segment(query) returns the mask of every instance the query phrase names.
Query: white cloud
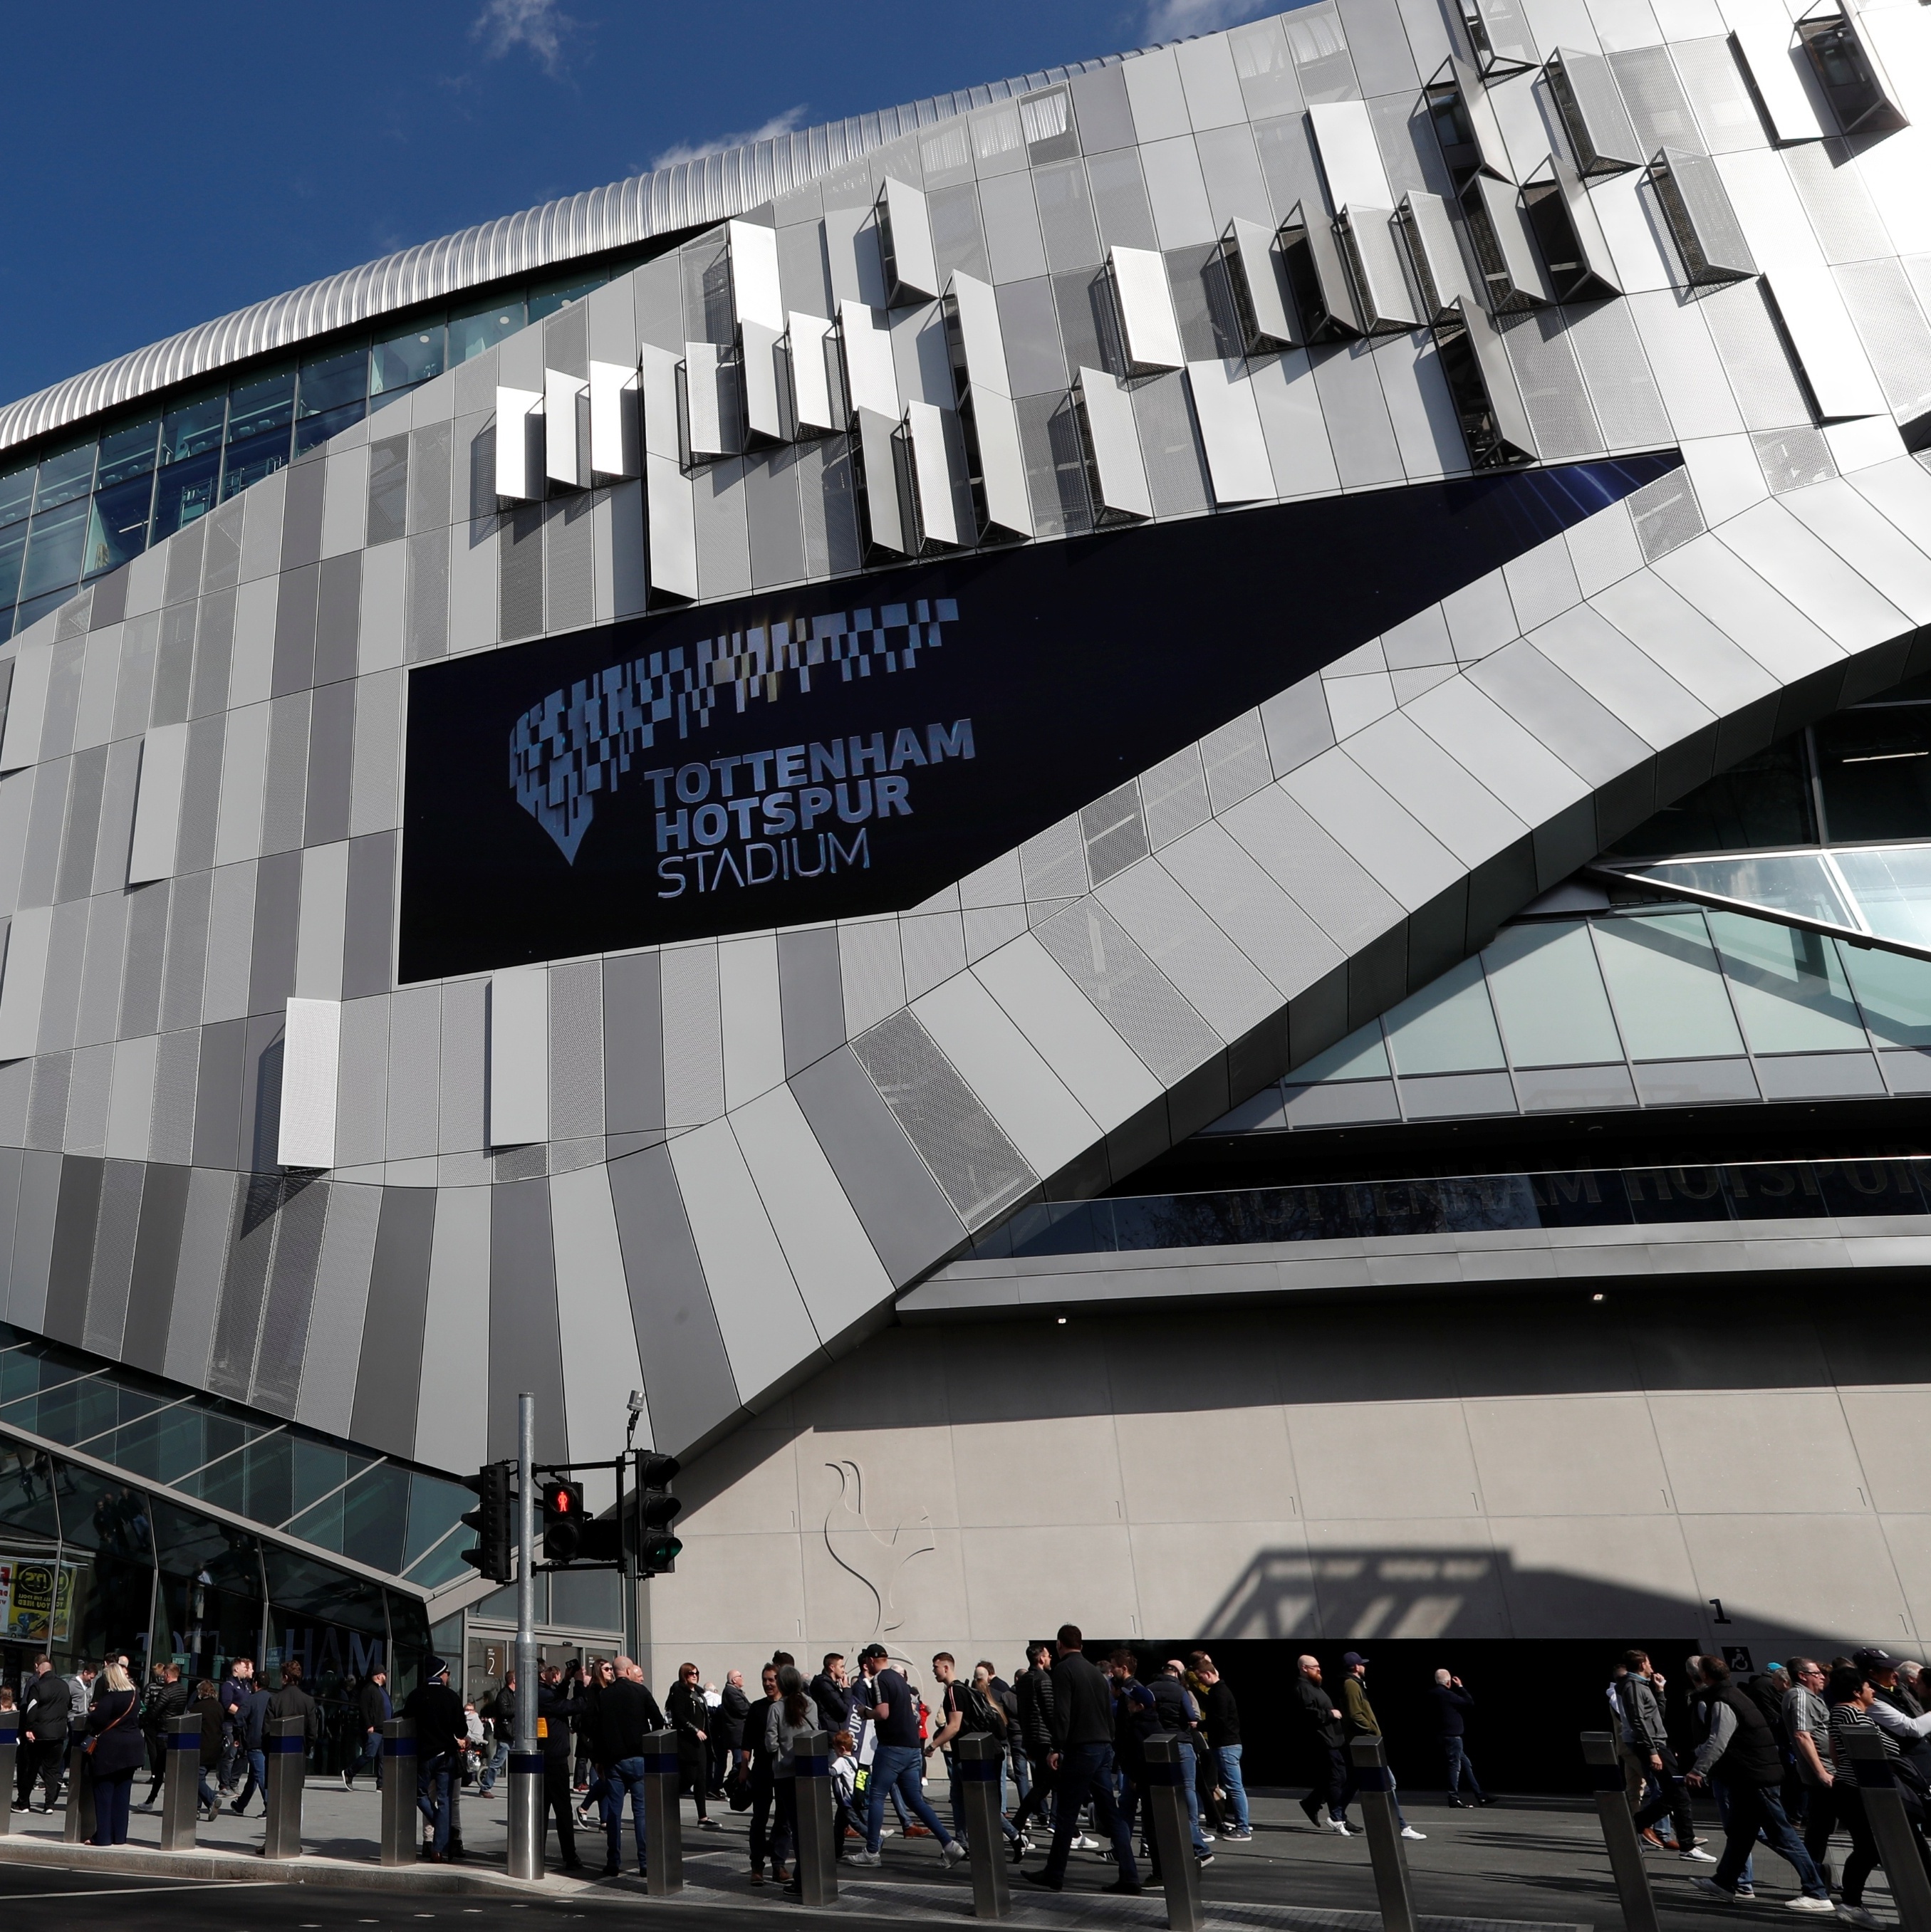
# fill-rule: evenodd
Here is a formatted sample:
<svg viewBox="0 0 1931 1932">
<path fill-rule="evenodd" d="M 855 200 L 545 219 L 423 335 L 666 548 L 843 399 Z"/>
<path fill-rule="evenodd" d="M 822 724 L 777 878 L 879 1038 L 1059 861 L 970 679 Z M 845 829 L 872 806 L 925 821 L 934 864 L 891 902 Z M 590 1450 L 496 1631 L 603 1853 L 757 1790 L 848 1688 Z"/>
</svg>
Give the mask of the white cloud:
<svg viewBox="0 0 1931 1932">
<path fill-rule="evenodd" d="M 563 39 L 575 22 L 561 11 L 559 0 L 488 0 L 472 26 L 471 38 L 482 41 L 488 56 L 500 58 L 518 46 L 526 47 L 548 73 L 556 75 L 562 64 Z"/>
<path fill-rule="evenodd" d="M 650 164 L 656 170 L 665 169 L 717 153 L 770 140 L 796 130 L 804 121 L 807 108 L 802 103 L 769 119 L 758 127 L 704 141 L 677 144 L 656 156 Z"/>
<path fill-rule="evenodd" d="M 1215 32 L 1279 10 L 1279 0 L 1150 0 L 1146 10 L 1144 33 L 1149 42 L 1161 42 Z"/>
</svg>

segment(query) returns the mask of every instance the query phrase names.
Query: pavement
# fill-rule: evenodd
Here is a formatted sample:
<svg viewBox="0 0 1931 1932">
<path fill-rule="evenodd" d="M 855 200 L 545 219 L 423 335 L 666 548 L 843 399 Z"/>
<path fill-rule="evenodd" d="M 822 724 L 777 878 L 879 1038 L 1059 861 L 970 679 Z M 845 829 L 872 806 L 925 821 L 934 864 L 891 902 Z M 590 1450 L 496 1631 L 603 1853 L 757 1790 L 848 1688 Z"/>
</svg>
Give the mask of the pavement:
<svg viewBox="0 0 1931 1932">
<path fill-rule="evenodd" d="M 796 1924 L 804 1910 L 775 1887 L 748 1883 L 747 1817 L 714 1806 L 722 1831 L 701 1833 L 686 1804 L 683 1895 L 653 1900 L 634 1874 L 612 1880 L 552 1874 L 530 1884 L 506 1876 L 506 1799 L 464 1796 L 461 1815 L 469 1858 L 461 1866 L 376 1866 L 378 1798 L 371 1787 L 348 1793 L 318 1780 L 305 1793 L 304 1859 L 291 1866 L 264 1867 L 260 1816 L 202 1826 L 196 1854 L 161 1853 L 158 1813 L 135 1813 L 127 1849 L 65 1846 L 60 1814 L 12 1814 L 13 1835 L 0 1841 L 0 1922 L 38 1929 L 111 1913 L 118 1932 L 201 1932 L 212 1920 L 224 1932 L 589 1932 L 612 1911 L 701 1917 L 702 1932 L 732 1932 L 755 1919 Z M 1404 1792 L 1404 1809 L 1426 1840 L 1404 1846 L 1420 1932 L 1548 1932 L 1578 1927 L 1616 1932 L 1623 1923 L 1593 1804 L 1587 1799 L 1519 1797 L 1484 1810 L 1453 1810 Z M 1251 1843 L 1219 1844 L 1202 1878 L 1205 1932 L 1377 1932 L 1381 1922 L 1365 1837 L 1344 1839 L 1308 1828 L 1288 1792 L 1251 1793 L 1255 1835 Z M 878 1870 L 841 1870 L 839 1898 L 825 1914 L 884 1925 L 957 1924 L 974 1911 L 967 1867 L 946 1872 L 931 1841 L 890 1838 Z M 1107 1897 L 1113 1867 L 1095 1853 L 1075 1853 L 1062 1894 L 1015 1882 L 1011 1923 L 1032 1932 L 1154 1932 L 1167 1923 L 1163 1896 Z M 1650 1868 L 1663 1932 L 1742 1919 L 1789 1924 L 1782 1904 L 1795 1890 L 1780 1859 L 1759 1850 L 1755 1904 L 1716 1905 L 1692 1891 L 1690 1876 L 1713 1868 L 1653 1856 Z M 1880 1874 L 1866 1897 L 1881 1918 L 1895 1918 Z M 600 1840 L 584 1833 L 578 1849 L 593 1870 L 602 1859 Z"/>
</svg>

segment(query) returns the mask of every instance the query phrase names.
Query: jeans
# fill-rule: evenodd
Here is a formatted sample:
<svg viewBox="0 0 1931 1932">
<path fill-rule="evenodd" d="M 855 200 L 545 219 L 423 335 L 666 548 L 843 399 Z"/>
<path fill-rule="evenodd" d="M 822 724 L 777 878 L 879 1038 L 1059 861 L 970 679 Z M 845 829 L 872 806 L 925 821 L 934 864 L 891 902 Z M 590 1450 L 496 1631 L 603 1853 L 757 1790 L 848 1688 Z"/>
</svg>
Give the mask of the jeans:
<svg viewBox="0 0 1931 1932">
<path fill-rule="evenodd" d="M 1023 1790 L 1020 1802 L 1012 1821 L 1016 1831 L 1023 1829 L 1029 1817 L 1050 1818 L 1053 1776 L 1047 1767 L 1044 1750 L 1028 1754 L 1031 1774 Z"/>
<path fill-rule="evenodd" d="M 1062 1885 L 1081 1805 L 1090 1798 L 1095 1823 L 1112 1840 L 1121 1880 L 1135 1886 L 1140 1881 L 1128 1818 L 1114 1804 L 1110 1791 L 1113 1752 L 1104 1743 L 1068 1746 L 1060 1753 L 1056 1826 L 1044 1876 L 1049 1884 Z"/>
<path fill-rule="evenodd" d="M 1829 1871 L 1829 1844 L 1833 1830 L 1839 1821 L 1839 1807 L 1836 1802 L 1837 1786 L 1806 1785 L 1803 1832 L 1806 1848 L 1827 1884 Z"/>
<path fill-rule="evenodd" d="M 1242 1747 L 1239 1744 L 1215 1748 L 1213 1755 L 1220 1784 L 1233 1811 L 1236 1829 L 1245 1834 L 1251 1828 L 1242 1768 Z"/>
<path fill-rule="evenodd" d="M 944 1754 L 949 1779 L 949 1800 L 955 1834 L 962 1840 L 967 1834 L 963 1811 L 964 1784 L 956 1756 L 949 1750 Z M 999 1817 L 1002 1833 L 1008 1843 L 1016 1841 L 1020 1834 L 1017 1826 L 1006 1816 L 1006 1768 L 1002 1758 L 999 1768 Z"/>
<path fill-rule="evenodd" d="M 1466 1751 L 1465 1738 L 1459 1735 L 1446 1738 L 1443 1741 L 1449 1774 L 1448 1794 L 1452 1798 L 1459 1794 L 1464 1784 L 1478 1800 L 1485 1796 Z"/>
<path fill-rule="evenodd" d="M 260 1748 L 247 1749 L 244 1753 L 248 1768 L 248 1775 L 242 1791 L 235 1801 L 233 1808 L 236 1815 L 244 1814 L 249 1798 L 259 1791 L 262 1796 L 263 1808 L 266 1810 L 266 1752 Z"/>
<path fill-rule="evenodd" d="M 881 1744 L 877 1747 L 868 1779 L 867 1852 L 877 1854 L 881 1844 L 885 1798 L 888 1788 L 897 1793 L 911 1814 L 931 1832 L 941 1847 L 953 1840 L 923 1796 L 918 1776 L 923 1760 L 923 1748 L 917 1744 L 902 1746 Z"/>
<path fill-rule="evenodd" d="M 351 1784 L 356 1775 L 365 1768 L 374 1773 L 380 1788 L 383 1736 L 379 1728 L 371 1728 L 365 1731 L 361 1739 L 359 1753 L 348 1765 L 347 1774 Z"/>
<path fill-rule="evenodd" d="M 97 1831 L 92 1842 L 97 1846 L 124 1845 L 127 1841 L 132 1784 L 137 1772 L 134 1767 L 92 1779 Z"/>
<path fill-rule="evenodd" d="M 455 1772 L 455 1760 L 446 1753 L 422 1761 L 419 1771 L 418 1809 L 432 1828 L 432 1850 L 439 1857 L 446 1853 L 451 1832 L 452 1792 Z"/>
<path fill-rule="evenodd" d="M 602 1778 L 605 1790 L 604 1812 L 607 1846 L 606 1865 L 613 1871 L 621 1865 L 622 1829 L 625 1798 L 627 1793 L 632 1809 L 639 1868 L 647 1864 L 644 1794 L 645 1762 L 640 1756 L 620 1759 L 603 1768 Z"/>
<path fill-rule="evenodd" d="M 1308 1773 L 1311 1789 L 1300 1805 L 1311 1822 L 1318 1823 L 1323 1803 L 1329 1820 L 1344 1822 L 1347 1809 L 1357 1789 L 1350 1765 L 1340 1746 L 1317 1742 Z"/>
<path fill-rule="evenodd" d="M 203 1810 L 218 1808 L 218 1798 L 216 1792 L 209 1781 L 209 1771 L 212 1767 L 202 1766 L 199 1772 L 197 1790 L 197 1802 Z"/>
<path fill-rule="evenodd" d="M 1731 1786 L 1722 1780 L 1712 1779 L 1709 1787 L 1718 1812 L 1720 1828 L 1727 1834 L 1731 1823 L 1732 1801 L 1734 1794 Z M 1747 1853 L 1737 1882 L 1745 1886 L 1753 1886 L 1753 1860 Z"/>
<path fill-rule="evenodd" d="M 1785 1814 L 1779 1787 L 1729 1784 L 1717 1780 L 1719 1791 L 1728 1790 L 1727 1844 L 1713 1879 L 1721 1888 L 1734 1891 L 1747 1865 L 1760 1827 L 1767 1845 L 1791 1864 L 1806 1896 L 1827 1899 L 1829 1892 L 1811 1858 Z"/>
</svg>

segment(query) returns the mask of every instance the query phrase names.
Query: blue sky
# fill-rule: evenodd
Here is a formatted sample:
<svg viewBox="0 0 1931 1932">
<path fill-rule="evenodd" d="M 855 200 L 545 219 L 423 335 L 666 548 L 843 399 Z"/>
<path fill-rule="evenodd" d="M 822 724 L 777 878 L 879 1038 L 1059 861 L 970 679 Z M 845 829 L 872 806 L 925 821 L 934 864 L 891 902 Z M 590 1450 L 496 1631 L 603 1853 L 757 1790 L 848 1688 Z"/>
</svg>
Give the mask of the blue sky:
<svg viewBox="0 0 1931 1932">
<path fill-rule="evenodd" d="M 0 400 L 9 400 L 216 315 L 417 242 L 734 140 L 1257 16 L 1283 0 L 975 0 L 962 6 L 886 0 L 199 0 L 185 8 L 140 0 L 95 0 L 92 5 L 7 9 L 9 186 L 0 205 Z"/>
</svg>

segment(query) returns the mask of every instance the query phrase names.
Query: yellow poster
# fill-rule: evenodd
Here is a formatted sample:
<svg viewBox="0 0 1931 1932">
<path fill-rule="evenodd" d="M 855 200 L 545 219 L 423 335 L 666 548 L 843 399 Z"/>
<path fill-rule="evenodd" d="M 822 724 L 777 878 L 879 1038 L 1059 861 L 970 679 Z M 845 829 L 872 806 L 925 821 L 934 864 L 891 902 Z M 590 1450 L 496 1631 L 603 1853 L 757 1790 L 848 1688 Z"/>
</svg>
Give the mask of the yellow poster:
<svg viewBox="0 0 1931 1932">
<path fill-rule="evenodd" d="M 36 1559 L 0 1558 L 0 1606 L 4 1606 L 4 1633 L 8 1638 L 62 1642 L 69 1638 L 75 1565 L 59 1565 Z"/>
</svg>

